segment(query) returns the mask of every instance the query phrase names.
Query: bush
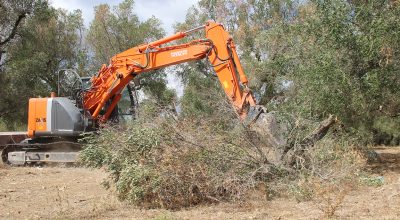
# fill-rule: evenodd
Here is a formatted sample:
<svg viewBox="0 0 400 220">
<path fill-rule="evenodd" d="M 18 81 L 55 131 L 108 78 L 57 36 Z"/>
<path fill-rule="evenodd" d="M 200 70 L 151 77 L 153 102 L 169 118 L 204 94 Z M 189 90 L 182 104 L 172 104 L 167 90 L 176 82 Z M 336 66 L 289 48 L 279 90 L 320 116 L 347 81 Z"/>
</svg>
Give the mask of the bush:
<svg viewBox="0 0 400 220">
<path fill-rule="evenodd" d="M 115 188 L 119 198 L 133 204 L 148 207 L 161 207 L 173 209 L 204 203 L 210 203 L 228 200 L 239 200 L 243 198 L 248 189 L 252 188 L 258 180 L 255 174 L 259 163 L 255 157 L 255 151 L 246 143 L 247 139 L 241 135 L 243 127 L 237 126 L 232 126 L 229 132 L 225 132 L 225 127 L 212 121 L 189 119 L 179 121 L 166 117 L 158 117 L 148 121 L 138 120 L 124 127 L 107 127 L 94 134 L 84 139 L 87 143 L 81 154 L 81 162 L 90 167 L 104 167 L 110 174 L 110 178 L 105 182 L 106 186 Z"/>
<path fill-rule="evenodd" d="M 85 138 L 87 144 L 81 155 L 81 161 L 86 165 L 92 167 L 104 167 L 110 175 L 104 186 L 115 188 L 119 198 L 132 204 L 150 208 L 159 207 L 174 209 L 205 203 L 212 203 L 224 201 L 244 201 L 251 190 L 257 189 L 260 185 L 265 186 L 262 191 L 267 193 L 266 197 L 285 195 L 292 195 L 300 201 L 315 198 L 316 193 L 315 186 L 316 181 L 335 184 L 354 177 L 359 174 L 363 158 L 349 140 L 340 130 L 336 129 L 328 134 L 327 137 L 298 157 L 296 166 L 291 168 L 270 163 L 267 156 L 269 147 L 257 134 L 240 125 L 233 114 L 231 118 L 227 111 L 224 120 L 214 117 L 200 119 L 184 117 L 179 120 L 169 117 L 167 113 L 157 117 L 137 120 L 123 127 L 105 127 L 98 133 Z M 288 143 L 295 142 L 315 127 L 315 123 L 308 123 L 302 119 L 302 126 L 293 127 Z"/>
</svg>

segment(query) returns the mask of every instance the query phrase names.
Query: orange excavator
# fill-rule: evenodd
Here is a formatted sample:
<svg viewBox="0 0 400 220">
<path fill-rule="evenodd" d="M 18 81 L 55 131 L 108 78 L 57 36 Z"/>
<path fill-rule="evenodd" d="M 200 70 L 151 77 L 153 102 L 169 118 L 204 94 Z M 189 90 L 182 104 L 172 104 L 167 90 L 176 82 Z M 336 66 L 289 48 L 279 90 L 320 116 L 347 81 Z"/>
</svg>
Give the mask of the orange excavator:
<svg viewBox="0 0 400 220">
<path fill-rule="evenodd" d="M 108 121 L 114 115 L 123 90 L 136 77 L 145 72 L 181 63 L 208 58 L 227 96 L 240 119 L 247 124 L 255 120 L 262 111 L 257 106 L 252 93 L 248 86 L 248 80 L 241 65 L 233 39 L 221 24 L 209 20 L 204 26 L 198 27 L 185 32 L 179 32 L 173 35 L 150 43 L 137 46 L 129 49 L 112 57 L 109 65 L 103 65 L 97 74 L 90 79 L 88 87 L 81 89 L 75 100 L 68 97 L 56 97 L 54 93 L 49 98 L 30 98 L 29 103 L 28 126 L 27 138 L 18 143 L 11 143 L 3 144 L 2 157 L 3 162 L 14 164 L 22 164 L 38 162 L 74 162 L 77 158 L 79 147 L 77 141 L 83 133 L 98 129 L 99 125 Z M 194 40 L 188 43 L 170 46 L 165 44 L 187 37 L 190 33 L 205 30 L 205 38 Z M 9 135 L 3 139 L 10 139 Z M 0 142 L 2 137 L 0 132 Z"/>
</svg>

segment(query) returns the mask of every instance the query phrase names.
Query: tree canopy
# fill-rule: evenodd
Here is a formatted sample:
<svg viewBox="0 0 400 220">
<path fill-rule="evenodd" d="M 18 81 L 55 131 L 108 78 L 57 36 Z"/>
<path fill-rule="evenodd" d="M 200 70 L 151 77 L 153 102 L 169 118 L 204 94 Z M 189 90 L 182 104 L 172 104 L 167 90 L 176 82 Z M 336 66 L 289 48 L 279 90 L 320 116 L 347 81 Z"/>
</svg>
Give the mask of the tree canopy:
<svg viewBox="0 0 400 220">
<path fill-rule="evenodd" d="M 186 21 L 176 27 L 186 27 L 211 18 L 223 23 L 232 34 L 241 54 L 241 60 L 250 79 L 250 83 L 260 104 L 266 105 L 270 111 L 275 111 L 297 117 L 321 120 L 331 114 L 336 115 L 347 130 L 351 133 L 361 133 L 364 139 L 375 137 L 378 143 L 382 137 L 398 139 L 400 135 L 398 128 L 400 107 L 399 42 L 400 29 L 399 25 L 400 5 L 395 1 L 346 1 L 342 0 L 278 1 L 254 0 L 241 1 L 221 0 L 210 1 L 204 0 L 188 12 Z"/>
</svg>

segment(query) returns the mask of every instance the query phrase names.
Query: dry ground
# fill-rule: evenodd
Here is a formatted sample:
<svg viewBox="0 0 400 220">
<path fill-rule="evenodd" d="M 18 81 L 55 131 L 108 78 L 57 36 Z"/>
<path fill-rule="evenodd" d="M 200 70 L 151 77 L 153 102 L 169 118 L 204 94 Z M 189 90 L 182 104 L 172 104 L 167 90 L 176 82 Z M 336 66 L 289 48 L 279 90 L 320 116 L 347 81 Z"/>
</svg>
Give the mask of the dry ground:
<svg viewBox="0 0 400 220">
<path fill-rule="evenodd" d="M 298 203 L 293 199 L 282 198 L 269 201 L 259 198 L 245 204 L 222 204 L 196 207 L 177 211 L 140 209 L 121 203 L 109 192 L 100 185 L 106 175 L 104 171 L 78 168 L 47 167 L 43 168 L 27 167 L 0 167 L 0 219 L 143 219 L 271 219 L 322 219 L 325 215 L 321 210 L 321 204 L 315 201 L 303 202 Z M 335 214 L 334 218 L 339 219 L 400 219 L 400 163 L 391 161 L 393 163 L 382 163 L 370 167 L 372 175 L 384 177 L 384 184 L 380 186 L 362 186 L 350 192 L 346 196 Z"/>
</svg>

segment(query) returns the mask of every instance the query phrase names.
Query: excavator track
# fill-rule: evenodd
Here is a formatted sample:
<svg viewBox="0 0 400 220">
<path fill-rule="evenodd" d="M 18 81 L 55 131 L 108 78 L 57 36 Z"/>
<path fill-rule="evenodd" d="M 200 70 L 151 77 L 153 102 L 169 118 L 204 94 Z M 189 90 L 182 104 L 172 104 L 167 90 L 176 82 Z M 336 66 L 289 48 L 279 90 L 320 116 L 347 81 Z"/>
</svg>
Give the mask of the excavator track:
<svg viewBox="0 0 400 220">
<path fill-rule="evenodd" d="M 19 143 L 27 138 L 26 132 L 0 132 L 0 152 L 1 158 L 0 163 L 4 163 L 3 155 L 7 153 L 6 152 L 7 145 Z"/>
<path fill-rule="evenodd" d="M 77 160 L 81 146 L 80 144 L 73 142 L 61 141 L 63 142 L 57 142 L 42 144 L 28 144 L 30 143 L 12 144 L 8 145 L 2 150 L 1 155 L 2 161 L 4 164 L 19 165 L 24 165 L 48 163 L 73 163 Z"/>
<path fill-rule="evenodd" d="M 14 165 L 24 165 L 48 163 L 75 163 L 81 149 L 81 144 L 76 141 L 65 140 L 56 138 L 44 138 L 36 140 L 27 139 L 25 135 L 10 132 L 4 133 L 0 133 L 0 149 L 1 161 L 3 164 Z"/>
</svg>

